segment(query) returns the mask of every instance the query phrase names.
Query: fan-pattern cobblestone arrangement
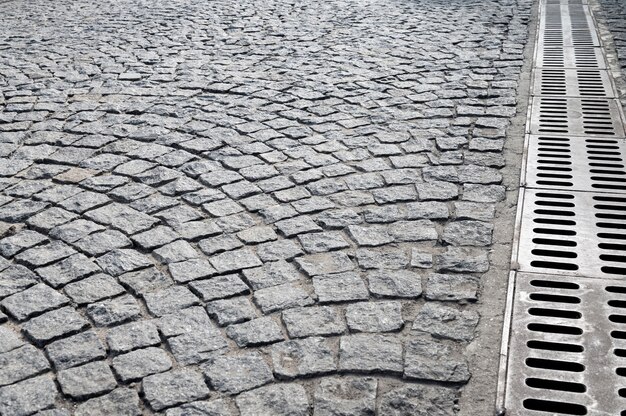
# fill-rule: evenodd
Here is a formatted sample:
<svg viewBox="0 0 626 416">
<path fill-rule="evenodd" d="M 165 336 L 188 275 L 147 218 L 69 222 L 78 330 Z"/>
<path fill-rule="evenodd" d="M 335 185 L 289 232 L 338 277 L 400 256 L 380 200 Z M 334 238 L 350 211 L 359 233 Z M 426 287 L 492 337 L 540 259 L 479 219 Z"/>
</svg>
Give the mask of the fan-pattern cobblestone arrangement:
<svg viewBox="0 0 626 416">
<path fill-rule="evenodd" d="M 451 416 L 458 411 L 458 399 L 473 370 L 465 357 L 467 345 L 475 338 L 482 276 L 489 269 L 496 207 L 505 197 L 502 175 L 506 129 L 515 113 L 531 0 L 259 1 L 115 0 L 111 2 L 16 0 L 0 3 L 0 412 L 1 416 L 124 415 L 373 415 Z"/>
</svg>

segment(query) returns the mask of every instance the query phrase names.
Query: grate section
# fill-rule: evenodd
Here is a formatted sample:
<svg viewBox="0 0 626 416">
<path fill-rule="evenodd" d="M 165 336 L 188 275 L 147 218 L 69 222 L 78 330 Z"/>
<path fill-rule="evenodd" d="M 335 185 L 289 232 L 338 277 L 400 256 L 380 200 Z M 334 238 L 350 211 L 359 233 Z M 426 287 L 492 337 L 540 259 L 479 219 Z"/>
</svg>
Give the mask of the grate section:
<svg viewBox="0 0 626 416">
<path fill-rule="evenodd" d="M 610 280 L 577 278 L 564 280 L 561 276 L 519 273 L 516 277 L 516 290 L 511 343 L 509 369 L 507 377 L 506 414 L 511 416 L 562 415 L 618 416 L 626 414 L 626 353 L 626 284 Z"/>
<path fill-rule="evenodd" d="M 527 187 L 534 188 L 621 193 L 626 194 L 626 141 L 618 139 L 608 138 L 531 135 L 528 139 L 528 144 L 525 183 Z"/>
<path fill-rule="evenodd" d="M 533 91 L 534 95 L 566 96 L 573 97 L 615 97 L 608 71 L 593 69 L 573 69 L 551 68 L 542 68 L 536 70 L 534 80 Z"/>
<path fill-rule="evenodd" d="M 532 134 L 555 134 L 578 135 L 583 134 L 600 136 L 619 137 L 624 137 L 623 125 L 616 100 L 601 98 L 534 97 L 532 104 L 530 126 Z"/>
<path fill-rule="evenodd" d="M 623 278 L 626 274 L 626 206 L 626 195 L 617 194 L 526 189 L 524 195 L 517 260 L 519 271 L 600 278 Z"/>
<path fill-rule="evenodd" d="M 569 47 L 565 48 L 557 47 L 548 47 L 539 49 L 536 59 L 536 67 L 563 68 L 581 68 L 606 69 L 606 65 L 600 48 L 588 47 Z"/>
<path fill-rule="evenodd" d="M 553 5 L 557 4 L 568 5 L 566 4 L 574 5 L 578 5 L 587 4 L 587 0 L 545 0 L 545 4 L 548 5 Z"/>
<path fill-rule="evenodd" d="M 600 45 L 597 35 L 593 29 L 593 24 L 587 5 L 575 5 L 569 2 L 569 5 L 549 4 L 545 5 L 545 12 L 540 22 L 539 33 L 539 48 L 549 47 L 553 48 L 574 47 L 599 47 Z"/>
</svg>

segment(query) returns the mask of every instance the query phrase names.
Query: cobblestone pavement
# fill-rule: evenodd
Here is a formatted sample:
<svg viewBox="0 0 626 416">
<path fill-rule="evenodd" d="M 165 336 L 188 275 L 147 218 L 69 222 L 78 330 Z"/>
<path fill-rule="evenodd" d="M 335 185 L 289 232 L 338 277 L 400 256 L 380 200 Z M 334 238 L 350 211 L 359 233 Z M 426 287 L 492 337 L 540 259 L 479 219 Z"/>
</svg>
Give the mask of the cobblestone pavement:
<svg viewBox="0 0 626 416">
<path fill-rule="evenodd" d="M 600 19 L 610 39 L 607 53 L 609 59 L 609 63 L 614 71 L 613 75 L 616 79 L 617 88 L 620 93 L 620 97 L 623 107 L 626 107 L 626 1 L 622 0 L 594 0 L 593 4 L 598 12 L 597 15 Z"/>
<path fill-rule="evenodd" d="M 12 1 L 0 3 L 0 415 L 234 415 L 382 415 L 449 416 L 459 412 L 459 397 L 474 368 L 465 357 L 479 321 L 481 277 L 489 268 L 496 208 L 505 195 L 502 176 L 507 125 L 516 112 L 518 81 L 527 37 L 531 0 L 328 0 L 153 1 Z"/>
</svg>

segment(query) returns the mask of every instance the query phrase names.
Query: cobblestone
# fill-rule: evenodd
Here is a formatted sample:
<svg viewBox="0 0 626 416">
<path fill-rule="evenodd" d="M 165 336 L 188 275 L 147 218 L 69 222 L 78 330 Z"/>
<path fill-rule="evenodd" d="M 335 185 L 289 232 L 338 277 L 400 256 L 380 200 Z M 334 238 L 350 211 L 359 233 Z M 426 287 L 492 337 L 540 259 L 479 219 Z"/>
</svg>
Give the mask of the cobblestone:
<svg viewBox="0 0 626 416">
<path fill-rule="evenodd" d="M 297 2 L 154 0 L 108 2 L 32 0 L 0 3 L 0 257 L 0 361 L 0 414 L 55 416 L 120 414 L 280 416 L 366 414 L 454 415 L 472 369 L 464 357 L 473 355 L 484 283 L 500 236 L 494 228 L 507 190 L 507 127 L 515 113 L 530 14 L 531 0 L 454 0 Z M 610 14 L 619 7 L 614 0 L 601 0 L 613 25 L 621 23 Z"/>
</svg>

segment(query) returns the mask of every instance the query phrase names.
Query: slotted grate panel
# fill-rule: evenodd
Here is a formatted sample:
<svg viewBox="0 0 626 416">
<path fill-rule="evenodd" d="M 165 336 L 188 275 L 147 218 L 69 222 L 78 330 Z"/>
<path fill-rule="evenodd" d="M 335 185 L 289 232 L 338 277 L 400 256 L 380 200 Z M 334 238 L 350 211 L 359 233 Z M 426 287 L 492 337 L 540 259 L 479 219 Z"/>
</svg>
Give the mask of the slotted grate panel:
<svg viewBox="0 0 626 416">
<path fill-rule="evenodd" d="M 525 176 L 525 185 L 530 188 L 559 189 L 577 191 L 589 191 L 619 193 L 626 193 L 626 141 L 620 139 L 589 137 L 531 135 L 528 140 L 527 162 Z"/>
<path fill-rule="evenodd" d="M 593 26 L 587 5 L 574 5 L 571 3 L 567 5 L 554 4 L 545 6 L 545 13 L 540 22 L 539 34 L 540 33 L 538 46 L 540 50 L 546 47 L 599 47 L 600 45 L 597 35 L 593 29 Z"/>
<path fill-rule="evenodd" d="M 587 0 L 546 0 L 545 3 L 547 5 L 563 4 L 564 5 L 570 4 L 571 5 L 578 5 L 587 4 Z"/>
<path fill-rule="evenodd" d="M 588 47 L 546 47 L 538 50 L 537 59 L 537 67 L 564 68 L 581 68 L 606 69 L 606 65 L 600 48 Z"/>
<path fill-rule="evenodd" d="M 577 278 L 564 280 L 561 276 L 519 273 L 516 277 L 516 289 L 510 355 L 509 370 L 507 376 L 508 389 L 505 402 L 508 416 L 561 415 L 617 416 L 626 414 L 626 378 L 626 305 L 626 283 L 609 280 Z"/>
<path fill-rule="evenodd" d="M 533 95 L 539 95 L 581 97 L 604 97 L 608 98 L 615 97 L 614 90 L 611 83 L 608 71 L 593 69 L 573 69 L 551 68 L 543 68 L 537 70 L 535 74 L 533 86 Z"/>
<path fill-rule="evenodd" d="M 526 189 L 524 195 L 517 262 L 520 271 L 600 278 L 624 278 L 626 272 L 626 196 L 617 194 Z"/>
<path fill-rule="evenodd" d="M 543 134 L 590 135 L 616 137 L 624 137 L 623 125 L 616 100 L 601 98 L 589 98 L 545 97 L 534 97 L 532 104 L 530 129 L 532 134 Z"/>
</svg>

